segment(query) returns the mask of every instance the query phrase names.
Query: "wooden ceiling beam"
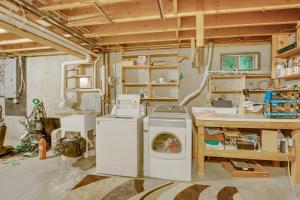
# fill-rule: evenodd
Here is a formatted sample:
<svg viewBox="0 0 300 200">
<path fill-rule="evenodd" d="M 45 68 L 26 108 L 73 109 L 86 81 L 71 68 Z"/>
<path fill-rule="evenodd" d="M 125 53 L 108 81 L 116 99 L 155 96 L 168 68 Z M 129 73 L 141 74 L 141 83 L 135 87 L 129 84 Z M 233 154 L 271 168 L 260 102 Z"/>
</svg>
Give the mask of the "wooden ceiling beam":
<svg viewBox="0 0 300 200">
<path fill-rule="evenodd" d="M 0 47 L 1 51 L 10 50 L 15 50 L 27 48 L 45 47 L 45 46 L 35 42 L 29 42 L 27 43 L 16 44 L 0 45 Z"/>
<path fill-rule="evenodd" d="M 259 2 L 261 3 L 257 7 L 257 2 L 249 0 L 245 0 L 238 3 L 234 0 L 229 0 L 223 1 L 213 0 L 211 1 L 204 1 L 203 10 L 204 15 L 218 15 L 228 13 L 258 12 L 263 12 L 271 10 L 275 10 L 290 9 L 300 8 L 300 0 L 267 0 Z M 160 19 L 159 11 L 157 13 L 157 6 L 150 1 L 141 1 L 141 2 L 133 4 L 129 2 L 126 4 L 116 5 L 112 4 L 111 6 L 104 5 L 102 6 L 115 23 L 135 21 L 151 20 L 156 19 Z M 178 14 L 175 14 L 173 8 L 174 6 L 172 1 L 164 1 L 164 18 L 173 18 L 178 16 L 182 17 L 187 16 L 196 16 L 197 9 L 199 0 L 185 0 L 183 1 L 178 1 Z M 107 23 L 95 9 L 89 8 L 82 8 L 64 12 L 66 15 L 72 19 L 72 17 L 80 18 L 80 15 L 88 15 L 91 17 L 87 19 L 78 20 L 74 21 L 74 20 L 67 24 L 69 26 L 86 26 Z M 124 10 L 125 12 L 121 12 Z"/>
<path fill-rule="evenodd" d="M 43 11 L 53 11 L 69 9 L 79 8 L 93 6 L 95 2 L 97 2 L 103 4 L 110 4 L 126 2 L 131 1 L 133 0 L 80 0 L 82 1 L 74 0 L 60 0 L 53 3 L 52 3 L 48 5 L 40 7 L 39 9 Z"/>
<path fill-rule="evenodd" d="M 48 50 L 53 48 L 46 46 L 41 46 L 39 47 L 31 47 L 23 48 L 13 49 L 9 49 L 1 50 L 1 53 L 12 53 L 22 51 L 32 51 L 32 50 L 36 51 L 43 50 Z"/>
<path fill-rule="evenodd" d="M 295 25 L 291 25 L 286 25 L 269 26 L 249 27 L 234 28 L 214 29 L 209 29 L 204 31 L 204 39 L 212 39 L 233 38 L 247 37 L 266 36 L 270 36 L 277 33 L 290 33 L 295 31 Z M 136 34 L 130 35 L 110 36 L 99 38 L 99 45 L 125 44 L 148 42 L 172 41 L 177 40 L 185 40 L 196 37 L 196 30 L 189 30 L 187 31 L 180 31 L 177 39 L 176 35 L 176 31 L 164 32 L 158 33 L 154 33 Z"/>
<path fill-rule="evenodd" d="M 6 33 L 0 33 L 0 41 L 11 40 L 21 39 L 21 37 L 8 32 Z"/>
<path fill-rule="evenodd" d="M 164 9 L 162 0 L 156 0 L 157 2 L 157 4 L 160 16 L 161 20 L 165 20 L 164 13 Z"/>
<path fill-rule="evenodd" d="M 96 3 L 94 4 L 97 10 L 104 16 L 105 16 L 105 17 L 110 23 L 114 23 L 112 20 L 103 9 L 99 3 Z"/>
<path fill-rule="evenodd" d="M 163 32 L 166 31 L 175 31 L 177 28 L 177 20 L 175 19 L 166 19 L 165 21 L 159 20 L 152 20 L 136 22 L 132 22 L 113 24 L 109 24 L 103 25 L 93 26 L 88 29 L 89 33 L 84 35 L 84 36 L 89 37 L 99 37 L 117 35 L 127 35 L 139 33 Z"/>
<path fill-rule="evenodd" d="M 59 55 L 63 55 L 66 53 L 58 51 L 57 51 L 53 49 L 42 49 L 38 50 L 30 50 L 20 51 L 12 52 L 10 53 L 16 56 L 25 56 L 29 57 L 36 56 L 46 56 Z"/>
<path fill-rule="evenodd" d="M 147 49 L 174 49 L 178 47 L 179 46 L 182 48 L 190 48 L 190 40 L 181 40 L 180 42 L 178 41 L 171 41 L 155 43 L 151 42 L 141 43 L 130 44 L 122 45 L 122 47 L 118 45 L 111 45 L 104 48 L 108 51 L 119 51 L 122 49 L 128 51 L 133 51 Z M 215 39 L 209 39 L 209 41 L 213 41 L 216 47 L 221 46 L 227 46 L 248 45 L 263 44 L 270 43 L 271 36 L 257 36 L 253 37 L 241 37 L 237 38 Z M 207 39 L 204 44 L 207 45 L 208 41 Z"/>
<path fill-rule="evenodd" d="M 274 25 L 295 24 L 300 17 L 300 12 L 296 9 L 291 10 L 274 11 L 258 12 L 240 13 L 232 14 L 210 15 L 204 17 L 204 29 L 229 28 L 240 27 L 259 26 Z M 120 23 L 102 25 L 92 26 L 88 28 L 89 33 L 88 33 L 83 36 L 88 37 L 99 37 L 123 35 L 138 34 L 161 32 L 167 31 L 186 30 L 192 30 L 196 29 L 196 21 L 195 17 L 182 17 L 180 21 L 180 26 L 176 25 L 178 22 L 178 18 L 166 19 L 165 21 L 157 20 L 151 20 L 134 22 Z"/>
<path fill-rule="evenodd" d="M 24 37 L 32 40 L 45 46 L 48 46 L 53 48 L 59 51 L 65 52 L 65 53 L 76 56 L 82 58 L 84 58 L 84 55 L 81 54 L 68 48 L 62 46 L 50 41 L 35 35 L 35 34 L 28 32 L 22 29 L 7 23 L 3 21 L 0 21 L 0 28 L 2 28 L 8 31 L 13 33 L 18 36 L 24 38 Z"/>
<path fill-rule="evenodd" d="M 279 25 L 273 26 L 275 25 L 261 26 L 241 27 L 230 28 L 214 29 L 207 29 L 204 34 L 206 39 L 215 38 L 237 37 L 261 36 L 272 35 L 278 33 L 290 33 L 295 32 L 295 24 L 286 24 L 284 25 Z"/>
<path fill-rule="evenodd" d="M 178 0 L 173 0 L 173 11 L 176 16 L 178 13 Z"/>
<path fill-rule="evenodd" d="M 236 13 L 210 15 L 206 15 L 205 18 L 205 29 L 216 28 L 232 27 L 251 26 L 267 25 L 288 24 L 293 24 L 298 20 L 296 19 L 300 19 L 300 14 L 299 9 L 292 9 L 288 10 L 278 10 L 259 12 Z"/>
<path fill-rule="evenodd" d="M 116 36 L 112 36 L 104 37 L 99 39 L 99 45 L 103 45 L 122 44 L 138 43 L 147 42 L 154 42 L 167 41 L 171 41 L 176 40 L 176 36 L 175 32 L 164 32 L 160 33 L 151 33 L 132 35 Z"/>
</svg>

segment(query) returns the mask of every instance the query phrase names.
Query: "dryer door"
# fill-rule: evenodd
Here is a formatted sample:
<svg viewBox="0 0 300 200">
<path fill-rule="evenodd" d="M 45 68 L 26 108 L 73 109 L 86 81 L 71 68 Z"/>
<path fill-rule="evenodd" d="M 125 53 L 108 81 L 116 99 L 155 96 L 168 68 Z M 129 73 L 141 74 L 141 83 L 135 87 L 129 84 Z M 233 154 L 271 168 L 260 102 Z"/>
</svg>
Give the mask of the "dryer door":
<svg viewBox="0 0 300 200">
<path fill-rule="evenodd" d="M 185 129 L 181 128 L 163 127 L 149 127 L 149 151 L 150 155 L 158 158 L 165 159 L 182 159 L 186 157 L 186 138 Z"/>
</svg>

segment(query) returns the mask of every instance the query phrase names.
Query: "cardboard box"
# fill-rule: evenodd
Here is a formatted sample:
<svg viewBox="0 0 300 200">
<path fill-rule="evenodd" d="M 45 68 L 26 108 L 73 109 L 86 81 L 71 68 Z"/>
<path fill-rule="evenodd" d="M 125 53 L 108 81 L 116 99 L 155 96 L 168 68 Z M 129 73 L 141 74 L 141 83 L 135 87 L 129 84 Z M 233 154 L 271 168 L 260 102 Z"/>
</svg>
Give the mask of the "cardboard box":
<svg viewBox="0 0 300 200">
<path fill-rule="evenodd" d="M 262 149 L 263 151 L 272 152 L 278 152 L 278 133 L 277 131 L 267 130 L 262 130 L 262 137 L 261 135 L 262 141 Z"/>
</svg>

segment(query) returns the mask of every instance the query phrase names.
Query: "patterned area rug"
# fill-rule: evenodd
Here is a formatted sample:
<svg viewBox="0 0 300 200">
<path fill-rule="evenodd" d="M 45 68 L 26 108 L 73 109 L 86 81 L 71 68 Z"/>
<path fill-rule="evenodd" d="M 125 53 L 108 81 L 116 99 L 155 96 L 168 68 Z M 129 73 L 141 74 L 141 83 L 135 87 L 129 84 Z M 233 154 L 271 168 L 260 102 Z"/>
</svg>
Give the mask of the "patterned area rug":
<svg viewBox="0 0 300 200">
<path fill-rule="evenodd" d="M 176 182 L 164 180 L 146 178 L 142 179 L 108 176 L 88 175 L 78 183 L 72 190 L 68 192 L 63 200 L 128 200 L 126 199 L 134 200 L 196 200 L 200 199 L 207 200 L 243 200 L 239 192 L 236 187 L 228 186 L 220 188 L 211 186 L 192 183 L 180 182 Z"/>
</svg>

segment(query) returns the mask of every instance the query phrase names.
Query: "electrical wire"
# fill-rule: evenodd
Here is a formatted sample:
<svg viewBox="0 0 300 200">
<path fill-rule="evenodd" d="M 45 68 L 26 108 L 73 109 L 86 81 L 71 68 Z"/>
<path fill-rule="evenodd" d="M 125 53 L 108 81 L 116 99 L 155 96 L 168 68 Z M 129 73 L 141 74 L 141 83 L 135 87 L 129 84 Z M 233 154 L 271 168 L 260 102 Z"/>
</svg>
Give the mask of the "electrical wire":
<svg viewBox="0 0 300 200">
<path fill-rule="evenodd" d="M 24 77 L 25 71 L 24 65 L 22 57 L 18 57 L 17 60 L 17 66 L 19 67 L 20 71 L 20 84 L 18 92 L 18 97 L 17 97 L 19 100 L 25 90 L 26 88 L 25 75 Z"/>
<path fill-rule="evenodd" d="M 18 0 L 18 3 L 22 12 L 22 18 L 23 16 L 22 24 L 18 25 L 18 28 L 23 28 L 25 24 L 26 24 L 28 20 L 26 16 L 26 14 L 20 1 L 21 0 Z"/>
</svg>

